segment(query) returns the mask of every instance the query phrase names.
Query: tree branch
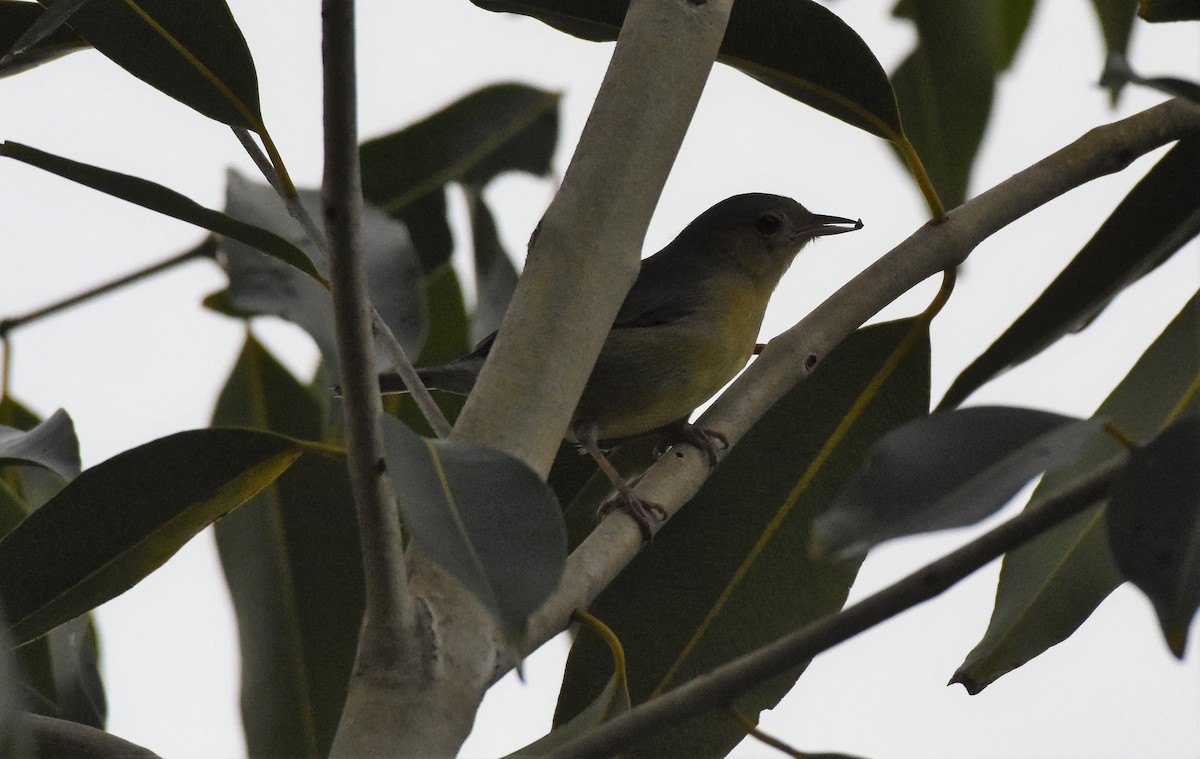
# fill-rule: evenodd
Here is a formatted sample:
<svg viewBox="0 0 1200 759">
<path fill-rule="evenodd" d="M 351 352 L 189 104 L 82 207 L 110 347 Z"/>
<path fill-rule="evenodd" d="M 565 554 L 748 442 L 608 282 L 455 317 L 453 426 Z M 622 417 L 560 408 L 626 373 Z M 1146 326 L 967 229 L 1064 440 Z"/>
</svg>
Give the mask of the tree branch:
<svg viewBox="0 0 1200 759">
<path fill-rule="evenodd" d="M 406 684 L 425 676 L 414 602 L 408 588 L 396 501 L 382 468 L 382 437 L 378 421 L 382 409 L 373 366 L 371 316 L 361 241 L 362 201 L 358 151 L 354 19 L 354 0 L 322 0 L 325 157 L 322 209 L 330 254 L 330 269 L 343 397 L 349 472 L 357 510 L 365 580 L 365 612 L 348 696 L 331 753 L 337 756 L 385 756 L 398 750 L 389 729 L 397 693 L 404 694 Z"/>
<path fill-rule="evenodd" d="M 577 759 L 613 756 L 647 736 L 709 710 L 725 706 L 742 693 L 783 672 L 813 659 L 819 654 L 900 613 L 937 596 L 973 572 L 997 558 L 1103 499 L 1116 473 L 1123 467 L 1127 456 L 1123 454 L 1072 483 L 1061 494 L 995 528 L 970 543 L 838 613 L 826 617 L 753 652 L 729 662 L 657 698 L 643 704 L 558 749 L 549 756 Z"/>
<path fill-rule="evenodd" d="M 544 476 L 548 471 L 592 367 L 626 292 L 637 276 L 642 243 L 649 221 L 693 114 L 721 42 L 733 0 L 634 0 L 628 9 L 608 71 L 560 189 L 531 240 L 525 268 L 489 358 L 456 424 L 455 435 L 512 453 Z"/>
<path fill-rule="evenodd" d="M 1095 178 L 1120 171 L 1139 156 L 1200 129 L 1200 108 L 1185 100 L 1172 100 L 1120 121 L 1091 130 L 1078 140 L 953 210 L 943 223 L 926 225 L 861 273 L 788 331 L 771 341 L 763 352 L 697 422 L 702 427 L 723 431 L 732 446 L 785 394 L 808 376 L 821 358 L 878 311 L 928 277 L 961 264 L 981 241 L 1030 211 Z M 530 620 L 530 651 L 566 627 L 573 609 L 586 608 L 640 550 L 642 543 L 638 529 L 630 519 L 605 519 L 569 558 L 562 585 Z M 662 457 L 642 478 L 636 491 L 673 514 L 697 492 L 711 471 L 699 452 L 685 448 L 683 456 Z"/>
</svg>

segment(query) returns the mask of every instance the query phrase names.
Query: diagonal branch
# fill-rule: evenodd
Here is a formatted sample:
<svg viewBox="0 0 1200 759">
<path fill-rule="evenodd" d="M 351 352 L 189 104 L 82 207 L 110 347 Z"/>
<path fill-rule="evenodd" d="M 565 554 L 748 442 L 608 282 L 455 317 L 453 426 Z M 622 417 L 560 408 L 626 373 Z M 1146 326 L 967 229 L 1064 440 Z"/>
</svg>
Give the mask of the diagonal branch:
<svg viewBox="0 0 1200 759">
<path fill-rule="evenodd" d="M 737 696 L 780 673 L 808 661 L 823 652 L 912 607 L 936 597 L 962 579 L 997 558 L 1103 499 L 1115 474 L 1123 467 L 1127 455 L 1123 454 L 1075 481 L 1060 495 L 1026 511 L 970 543 L 855 604 L 720 667 L 634 709 L 574 741 L 564 745 L 550 756 L 577 759 L 612 756 L 654 733 L 712 709 L 731 703 Z"/>
<path fill-rule="evenodd" d="M 697 422 L 703 427 L 723 431 L 732 446 L 787 392 L 806 378 L 825 355 L 873 315 L 924 279 L 961 264 L 980 242 L 1008 224 L 1070 190 L 1096 178 L 1123 170 L 1136 158 L 1188 134 L 1200 132 L 1200 106 L 1177 98 L 1123 120 L 1093 129 L 1069 145 L 953 210 L 942 223 L 925 225 L 832 296 L 799 323 L 769 343 L 763 352 Z M 566 627 L 573 609 L 586 608 L 641 549 L 642 540 L 632 520 L 604 520 L 569 558 L 562 585 L 530 620 L 530 651 Z M 672 515 L 697 492 L 710 471 L 701 456 L 690 450 L 681 457 L 665 457 L 647 472 L 636 489 L 647 499 L 663 505 Z"/>
</svg>

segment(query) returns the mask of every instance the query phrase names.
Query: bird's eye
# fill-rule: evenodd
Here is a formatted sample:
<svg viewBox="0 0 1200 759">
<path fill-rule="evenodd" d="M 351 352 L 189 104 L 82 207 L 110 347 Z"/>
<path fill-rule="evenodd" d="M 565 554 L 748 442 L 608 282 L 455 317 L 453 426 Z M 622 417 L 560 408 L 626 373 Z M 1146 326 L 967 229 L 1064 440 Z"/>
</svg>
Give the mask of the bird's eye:
<svg viewBox="0 0 1200 759">
<path fill-rule="evenodd" d="M 769 213 L 761 216 L 755 221 L 755 228 L 761 235 L 768 236 L 774 234 L 782 227 L 782 220 L 778 215 Z"/>
</svg>

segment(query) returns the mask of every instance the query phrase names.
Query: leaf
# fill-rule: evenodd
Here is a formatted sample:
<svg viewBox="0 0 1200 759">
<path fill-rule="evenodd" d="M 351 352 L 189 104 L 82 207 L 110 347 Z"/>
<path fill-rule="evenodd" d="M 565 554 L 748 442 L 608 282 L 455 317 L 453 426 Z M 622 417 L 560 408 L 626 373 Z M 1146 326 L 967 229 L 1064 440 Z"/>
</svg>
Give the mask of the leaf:
<svg viewBox="0 0 1200 759">
<path fill-rule="evenodd" d="M 995 609 L 983 639 L 960 666 L 952 679 L 974 693 L 1070 636 L 1123 579 L 1109 552 L 1103 511 L 1098 507 L 1081 514 L 1010 553 L 1003 559 Z M 1200 294 L 1193 298 L 1148 349 L 1098 409 L 1095 416 L 1104 416 L 1136 440 L 1149 440 L 1188 408 L 1196 408 L 1200 377 Z M 1106 435 L 1087 448 L 1075 463 L 1045 475 L 1026 508 L 1033 508 L 1059 493 L 1070 481 L 1122 452 L 1122 447 Z"/>
<path fill-rule="evenodd" d="M 887 434 L 872 449 L 862 469 L 816 521 L 816 538 L 823 549 L 845 556 L 864 555 L 868 549 L 890 538 L 974 524 L 1006 504 L 1026 483 L 1043 472 L 1070 463 L 1101 431 L 1105 420 L 1098 418 L 1084 420 L 1023 408 L 979 407 L 921 417 Z"/>
<path fill-rule="evenodd" d="M 812 0 L 740 0 L 734 5 L 717 60 L 740 70 L 776 90 L 868 132 L 895 142 L 903 139 L 895 97 L 884 70 L 863 40 L 835 14 Z M 472 0 L 477 6 L 492 11 L 517 13 L 533 17 L 555 28 L 581 38 L 596 41 L 615 41 L 628 6 L 628 0 Z"/>
<path fill-rule="evenodd" d="M 1106 47 L 1106 69 L 1115 59 L 1124 60 L 1127 53 L 1137 5 L 1136 0 L 1091 0 L 1101 25 Z M 1108 81 L 1103 74 L 1100 83 L 1110 89 L 1111 99 L 1114 105 L 1123 82 Z"/>
<path fill-rule="evenodd" d="M 1133 451 L 1128 463 L 1113 482 L 1107 513 L 1108 538 L 1116 561 L 1124 575 L 1142 590 L 1152 601 L 1170 649 L 1179 658 L 1183 660 L 1189 625 L 1200 604 L 1200 469 L 1197 465 L 1197 453 L 1200 449 L 1200 414 L 1193 413 L 1174 424 L 1147 445 Z"/>
<path fill-rule="evenodd" d="M 7 624 L 2 603 L 0 603 L 0 756 L 10 757 L 34 757 L 35 753 L 22 714 L 27 708 L 25 696 L 21 691 L 18 665 L 14 654 L 12 641 L 6 633 Z"/>
<path fill-rule="evenodd" d="M 297 442 L 275 435 L 248 430 L 215 428 L 177 433 L 124 452 L 80 474 L 57 495 L 0 540 L 0 593 L 11 624 L 9 634 L 19 646 L 127 590 L 162 564 L 201 529 L 233 509 L 281 474 L 301 453 Z"/>
<path fill-rule="evenodd" d="M 589 611 L 612 628 L 626 648 L 631 696 L 636 705 L 842 607 L 858 564 L 809 557 L 810 524 L 858 467 L 874 441 L 890 429 L 927 411 L 929 386 L 928 330 L 912 319 L 861 329 L 826 357 L 807 381 L 797 386 L 764 415 L 729 454 L 691 502 L 675 516 L 591 607 Z M 723 757 L 745 735 L 740 725 L 720 715 L 706 715 L 680 724 L 631 751 L 631 756 Z M 572 647 L 556 712 L 556 723 L 579 712 L 603 689 L 611 673 L 606 652 L 589 636 L 579 636 Z M 750 718 L 780 701 L 803 668 L 788 672 L 739 698 L 731 705 Z M 864 390 L 867 406 L 852 412 Z M 889 370 L 889 360 L 900 353 L 904 356 Z"/>
<path fill-rule="evenodd" d="M 480 188 L 468 184 L 466 191 L 473 238 L 476 290 L 476 309 L 471 321 L 471 342 L 476 344 L 498 329 L 514 292 L 519 276 L 511 260 L 500 242 L 493 216 L 484 199 Z"/>
<path fill-rule="evenodd" d="M 1193 20 L 1200 20 L 1200 3 L 1196 0 L 1139 0 L 1138 16 L 1149 22 L 1163 22 Z"/>
<path fill-rule="evenodd" d="M 332 297 L 328 289 L 233 238 L 221 242 L 230 281 L 228 300 L 234 309 L 247 313 L 275 315 L 299 325 L 314 339 L 332 376 L 339 376 Z M 404 348 L 410 355 L 419 349 L 425 327 L 424 288 L 420 265 L 403 226 L 368 205 L 362 215 L 362 244 L 371 301 Z M 269 185 L 253 183 L 233 170 L 227 176 L 226 211 L 228 215 L 292 242 L 305 251 L 306 259 L 324 274 L 328 266 Z M 300 200 L 316 218 L 321 218 L 319 190 L 299 190 Z"/>
<path fill-rule="evenodd" d="M 33 429 L 26 432 L 0 425 L 0 464 L 11 461 L 33 464 L 47 468 L 68 480 L 79 474 L 80 469 L 79 446 L 71 418 L 64 410 L 59 409 L 50 418 Z"/>
<path fill-rule="evenodd" d="M 301 250 L 281 237 L 213 210 L 204 207 L 176 192 L 156 183 L 63 158 L 15 142 L 2 142 L 0 146 L 0 154 L 37 167 L 83 185 L 171 217 L 190 223 L 244 243 L 298 269 L 327 287 L 328 283 L 314 267 L 308 256 Z"/>
<path fill-rule="evenodd" d="M 92 0 L 72 15 L 69 24 L 75 32 L 108 58 L 134 76 L 204 115 L 223 123 L 263 133 L 256 71 L 246 42 L 224 0 Z"/>
<path fill-rule="evenodd" d="M 72 52 L 90 47 L 76 33 L 62 23 L 80 4 L 90 0 L 68 0 L 57 2 L 48 10 L 43 10 L 37 3 L 2 0 L 0 4 L 0 76 L 8 76 L 34 67 Z"/>
<path fill-rule="evenodd" d="M 1160 265 L 1200 231 L 1200 138 L 1185 138 L 1169 151 L 1127 196 L 1072 261 L 1023 314 L 956 378 L 939 405 L 939 409 L 955 407 L 989 380 L 1011 367 L 1032 358 L 1065 334 L 1085 328 L 1117 294 Z"/>
<path fill-rule="evenodd" d="M 218 550 L 237 616 L 242 666 L 241 708 L 249 756 L 327 756 L 333 740 L 352 669 L 365 602 L 356 517 L 344 459 L 304 455 L 280 477 L 214 526 Z M 310 392 L 325 392 L 327 385 L 311 391 L 300 384 L 250 335 L 219 398 L 213 424 L 251 427 L 309 440 L 327 440 L 322 403 Z"/>
<path fill-rule="evenodd" d="M 1200 84 L 1195 82 L 1174 77 L 1157 77 L 1149 78 L 1143 77 L 1134 72 L 1124 55 L 1113 53 L 1107 59 L 1105 69 L 1101 77 L 1101 84 L 1114 90 L 1128 83 L 1134 83 L 1159 90 L 1172 96 L 1186 98 L 1200 104 Z"/>
<path fill-rule="evenodd" d="M 624 688 L 624 680 L 614 675 L 603 690 L 585 709 L 563 724 L 555 728 L 541 738 L 508 755 L 505 759 L 516 759 L 520 757 L 536 757 L 553 753 L 602 723 L 628 711 L 630 706 L 627 692 Z"/>
<path fill-rule="evenodd" d="M 559 508 L 549 488 L 522 462 L 495 450 L 457 440 L 421 438 L 391 416 L 382 415 L 385 458 L 397 495 L 404 525 L 421 549 L 471 591 L 495 618 L 508 643 L 516 649 L 524 635 L 526 619 L 556 587 L 563 570 L 566 553 L 565 533 Z"/>
<path fill-rule="evenodd" d="M 1024 2 L 1014 5 L 998 0 L 972 0 L 968 2 L 945 3 L 934 0 L 905 0 L 897 8 L 897 14 L 914 20 L 920 41 L 911 55 L 893 72 L 892 81 L 904 129 L 923 162 L 942 200 L 951 207 L 961 204 L 966 197 L 972 166 L 990 115 L 996 74 L 1009 65 L 1029 18 Z"/>
<path fill-rule="evenodd" d="M 502 83 L 478 90 L 423 120 L 396 132 L 364 142 L 361 147 L 363 193 L 366 199 L 389 214 L 396 214 L 408 204 L 440 188 L 449 181 L 463 181 L 480 187 L 502 171 L 517 170 L 537 175 L 547 175 L 557 139 L 559 95 L 523 85 Z"/>
</svg>

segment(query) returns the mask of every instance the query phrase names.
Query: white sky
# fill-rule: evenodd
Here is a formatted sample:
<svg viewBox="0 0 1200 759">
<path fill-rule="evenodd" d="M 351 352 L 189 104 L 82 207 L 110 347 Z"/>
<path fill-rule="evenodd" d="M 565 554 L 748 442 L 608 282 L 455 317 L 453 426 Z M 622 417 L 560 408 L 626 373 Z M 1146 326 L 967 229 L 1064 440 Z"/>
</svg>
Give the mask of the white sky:
<svg viewBox="0 0 1200 759">
<path fill-rule="evenodd" d="M 833 750 L 873 757 L 1196 757 L 1200 752 L 1200 665 L 1194 653 L 1181 665 L 1166 652 L 1149 603 L 1128 586 L 1117 591 L 1073 638 L 974 697 L 944 684 L 987 626 L 998 565 L 993 564 L 939 598 L 817 659 L 791 695 L 762 721 L 763 727 L 807 750 Z M 649 233 L 646 252 L 661 248 L 689 219 L 723 197 L 752 190 L 792 195 L 814 211 L 864 218 L 865 230 L 807 251 L 782 284 L 763 331 L 772 337 L 924 222 L 924 204 L 883 142 L 783 97 L 720 65 L 715 70 Z M 183 429 L 205 426 L 243 337 L 240 324 L 199 308 L 202 297 L 222 287 L 222 276 L 208 263 L 197 263 L 14 333 L 13 393 L 44 416 L 63 406 L 75 419 L 86 467 L 132 446 Z M 237 707 L 237 654 L 231 610 L 207 532 L 158 572 L 99 611 L 111 731 L 169 757 L 236 757 L 244 754 Z M 575 40 L 527 19 L 489 14 L 461 0 L 435 3 L 361 2 L 361 123 L 364 137 L 392 131 L 486 84 L 513 79 L 564 92 L 560 173 L 582 126 L 612 47 Z M 0 137 L 161 182 L 209 206 L 221 207 L 225 167 L 255 172 L 230 132 L 132 79 L 95 52 L 85 52 L 0 82 Z M 0 168 L 0 317 L 21 313 L 184 250 L 205 233 L 7 160 Z M 1130 90 L 1115 113 L 1095 85 L 1103 56 L 1090 1 L 1042 2 L 1014 68 L 1000 84 L 999 101 L 977 168 L 973 191 L 987 188 L 1099 124 L 1147 107 L 1161 98 Z M 979 248 L 968 263 L 952 300 L 934 326 L 934 398 L 1043 289 L 1154 159 L 1144 159 L 1121 176 L 1099 180 L 1027 217 Z M 1113 305 L 1093 327 L 986 387 L 972 399 L 1088 415 L 1200 284 L 1195 242 Z M 230 1 L 258 65 L 266 120 L 296 181 L 315 186 L 320 180 L 319 4 L 313 0 Z M 558 639 L 529 661 L 525 686 L 506 679 L 486 701 L 464 756 L 500 756 L 544 732 L 549 723 L 566 645 Z M 1131 60 L 1142 73 L 1200 77 L 1196 26 L 1177 24 L 1136 30 Z M 852 598 L 877 589 L 978 534 L 978 529 L 897 542 L 870 555 Z M 489 192 L 510 251 L 518 254 L 554 190 L 553 182 L 516 177 L 499 180 Z M 889 71 L 903 58 L 913 37 L 888 19 L 889 1 L 832 4 L 866 40 Z M 264 321 L 254 329 L 299 372 L 310 372 L 315 354 L 306 336 L 286 325 Z M 890 317 L 918 311 L 933 293 L 928 283 L 885 312 Z M 773 756 L 771 749 L 745 742 L 734 756 Z"/>
</svg>

